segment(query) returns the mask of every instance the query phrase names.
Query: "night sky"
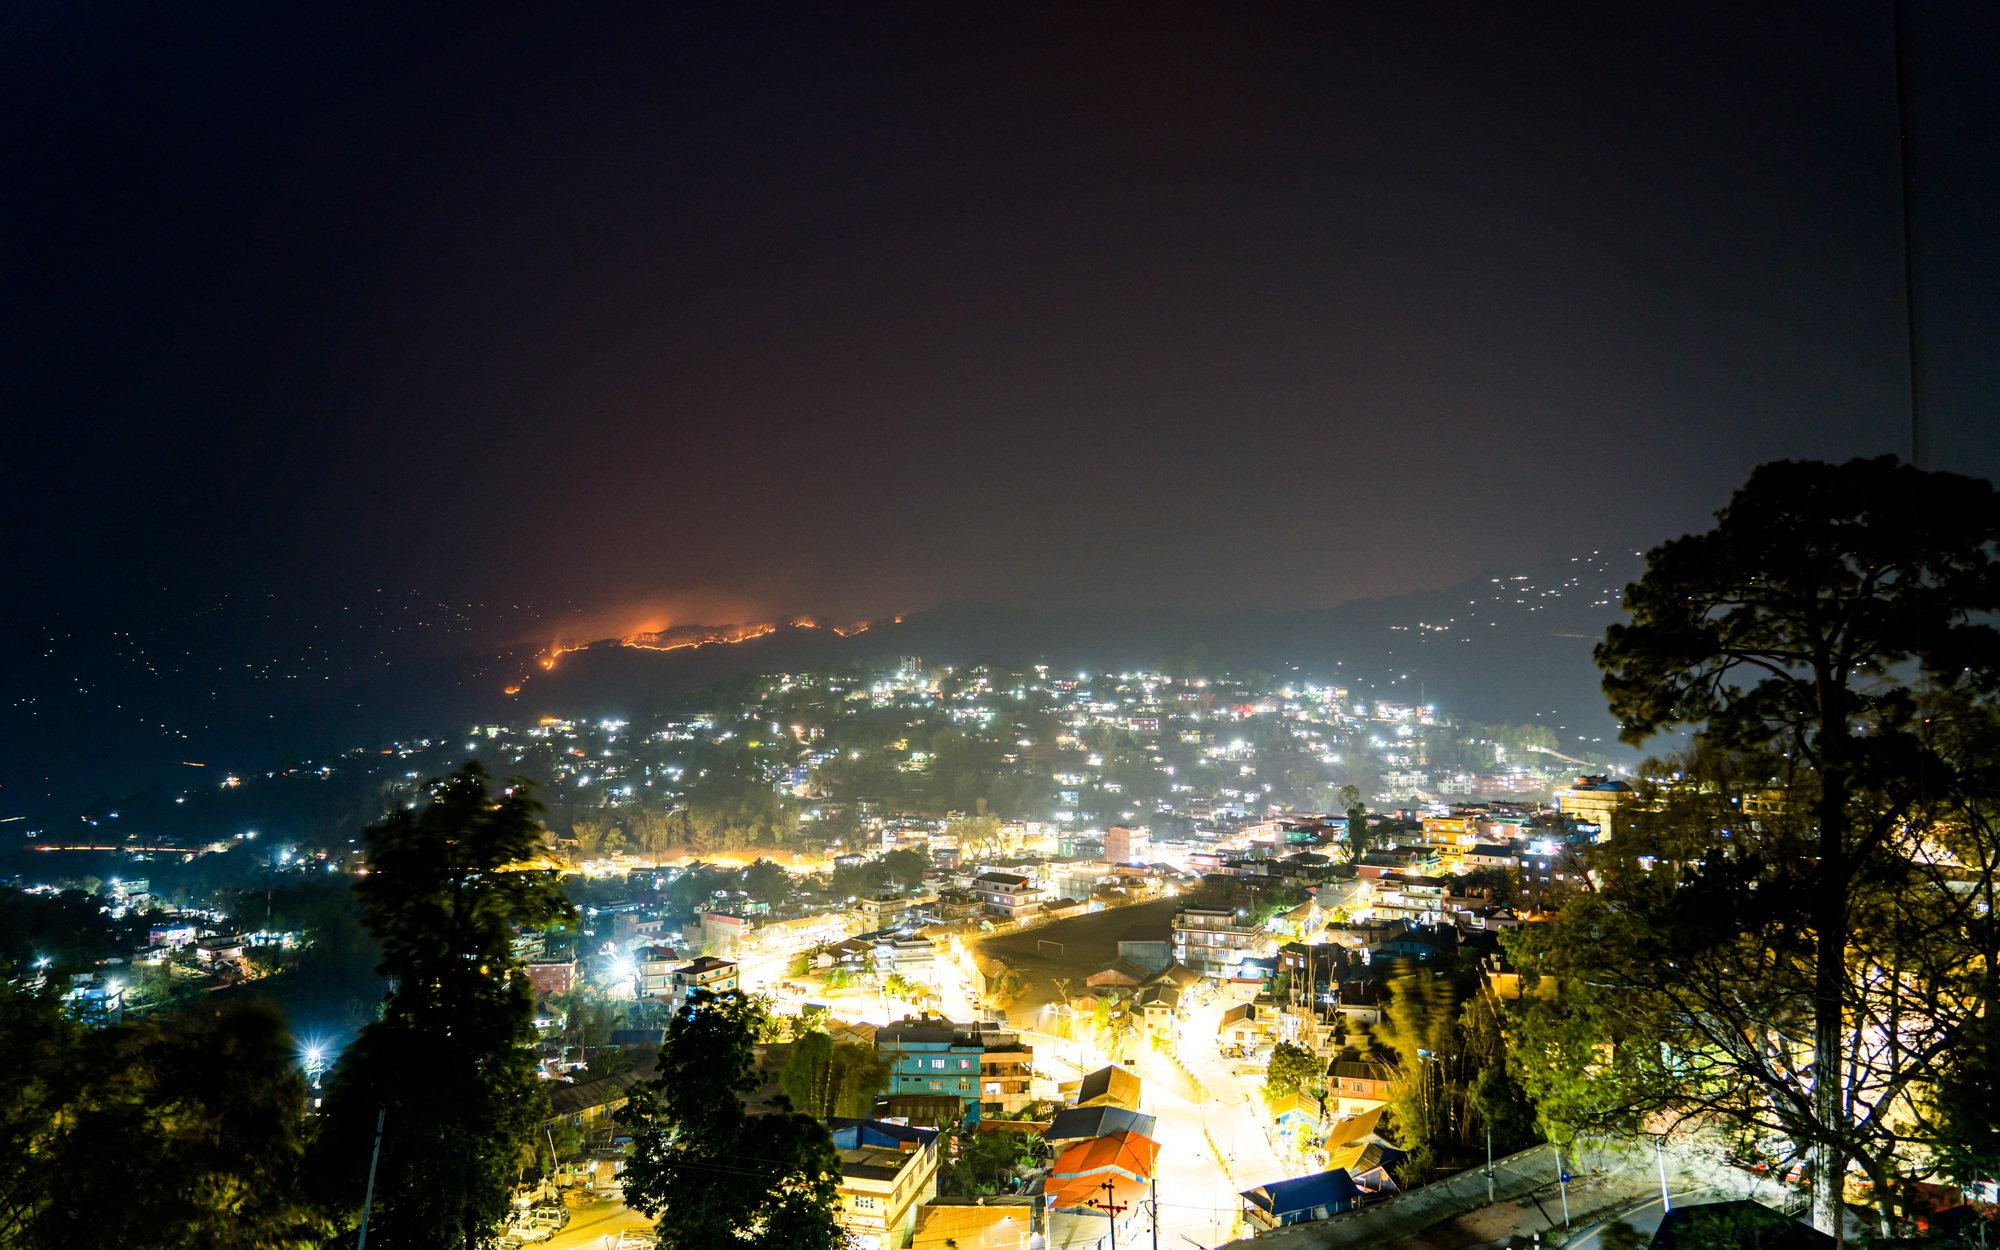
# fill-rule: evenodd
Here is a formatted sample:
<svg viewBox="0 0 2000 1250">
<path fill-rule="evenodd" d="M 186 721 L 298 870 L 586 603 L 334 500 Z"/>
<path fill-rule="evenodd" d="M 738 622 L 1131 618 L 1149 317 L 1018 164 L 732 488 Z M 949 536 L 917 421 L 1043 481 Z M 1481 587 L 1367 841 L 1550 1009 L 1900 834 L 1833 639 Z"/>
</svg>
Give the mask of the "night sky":
<svg viewBox="0 0 2000 1250">
<path fill-rule="evenodd" d="M 1306 608 L 1435 585 L 1506 563 L 1648 544 L 1702 522 L 1756 461 L 1907 449 L 1897 133 L 1889 4 L 1648 4 L 782 6 L 10 5 L 0 12 L 0 264 L 10 624 L 18 642 L 61 624 L 144 634 L 227 597 L 279 597 L 295 611 L 345 611 L 379 593 L 456 606 L 489 633 L 566 615 L 603 631 L 800 611 L 850 619 L 968 599 L 1035 607 Z M 1922 283 L 1936 465 L 1992 476 L 2000 329 L 2000 8 L 1919 0 L 1914 33 Z"/>
</svg>

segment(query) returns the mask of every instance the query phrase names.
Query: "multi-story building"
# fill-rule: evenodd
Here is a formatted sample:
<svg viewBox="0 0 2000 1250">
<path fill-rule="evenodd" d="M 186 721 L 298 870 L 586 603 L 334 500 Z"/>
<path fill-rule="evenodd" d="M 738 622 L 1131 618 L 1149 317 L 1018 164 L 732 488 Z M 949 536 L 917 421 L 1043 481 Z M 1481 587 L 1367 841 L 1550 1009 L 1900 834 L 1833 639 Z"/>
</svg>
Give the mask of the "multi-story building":
<svg viewBox="0 0 2000 1250">
<path fill-rule="evenodd" d="M 980 1098 L 978 1086 L 985 1046 L 977 1026 L 956 1024 L 940 1019 L 926 1018 L 886 1025 L 876 1030 L 877 1053 L 891 1068 L 887 1094 L 952 1094 L 976 1105 Z"/>
<path fill-rule="evenodd" d="M 534 994 L 538 997 L 569 992 L 574 987 L 576 980 L 577 962 L 571 958 L 541 958 L 528 960 L 525 967 Z"/>
<path fill-rule="evenodd" d="M 1589 888 L 1588 865 L 1581 847 L 1570 842 L 1550 840 L 1537 840 L 1519 854 L 1518 868 L 1522 906 L 1529 910 L 1548 910 L 1559 906 L 1564 897 Z"/>
<path fill-rule="evenodd" d="M 930 939 L 921 937 L 900 937 L 886 933 L 873 939 L 874 970 L 882 976 L 901 975 L 905 980 L 936 984 L 936 948 Z"/>
<path fill-rule="evenodd" d="M 1143 861 L 1149 850 L 1148 838 L 1146 829 L 1121 826 L 1113 826 L 1105 832 L 1103 843 L 1103 862 L 1114 864 L 1138 863 Z"/>
<path fill-rule="evenodd" d="M 980 896 L 985 914 L 995 919 L 1012 920 L 1031 916 L 1039 910 L 1043 897 L 1042 891 L 1027 877 L 1009 873 L 995 871 L 982 874 L 971 881 L 972 888 Z"/>
<path fill-rule="evenodd" d="M 1601 837 L 1609 838 L 1617 812 L 1635 799 L 1634 792 L 1628 784 L 1602 775 L 1577 776 L 1572 785 L 1556 789 L 1554 795 L 1558 810 L 1574 819 L 1598 827 Z"/>
<path fill-rule="evenodd" d="M 965 1111 L 975 1122 L 981 1111 L 1014 1113 L 1031 1101 L 1033 1050 L 1017 1033 L 978 1023 L 958 1024 L 936 1018 L 906 1019 L 878 1029 L 875 1038 L 878 1054 L 890 1068 L 888 1095 L 947 1095 L 959 1098 Z"/>
<path fill-rule="evenodd" d="M 739 988 L 739 966 L 731 961 L 702 956 L 672 970 L 671 981 L 674 997 L 684 1003 L 693 991 L 701 990 L 711 993 L 721 993 Z"/>
<path fill-rule="evenodd" d="M 905 922 L 913 912 L 912 901 L 908 896 L 896 893 L 884 893 L 857 900 L 852 906 L 852 910 L 861 920 L 867 931 L 876 931 L 895 927 Z"/>
<path fill-rule="evenodd" d="M 868 1120 L 833 1117 L 826 1121 L 841 1161 L 841 1175 L 838 1185 L 838 1222 L 848 1234 L 854 1250 L 902 1250 L 910 1245 L 918 1209 L 937 1195 L 938 1130 Z"/>
<path fill-rule="evenodd" d="M 738 954 L 739 943 L 751 932 L 747 918 L 730 913 L 709 912 L 700 914 L 697 919 L 695 932 L 687 936 L 706 954 L 720 958 L 733 958 Z"/>
<path fill-rule="evenodd" d="M 1333 1063 L 1327 1091 L 1329 1102 L 1337 1102 L 1337 1116 L 1357 1115 L 1386 1105 L 1394 1077 L 1387 1065 L 1369 1062 L 1346 1060 Z"/>
<path fill-rule="evenodd" d="M 1021 1041 L 1016 1034 L 987 1032 L 982 1035 L 983 1049 L 980 1061 L 980 1104 L 982 1112 L 1011 1114 L 1020 1110 L 1032 1101 L 1031 1086 L 1034 1053 L 1032 1047 Z"/>
<path fill-rule="evenodd" d="M 673 972 L 687 962 L 680 951 L 670 946 L 649 945 L 641 947 L 633 953 L 639 981 L 638 992 L 641 999 L 657 999 L 669 997 L 674 989 Z"/>
<path fill-rule="evenodd" d="M 1196 972 L 1209 976 L 1226 976 L 1244 957 L 1254 955 L 1262 946 L 1265 937 L 1259 929 L 1249 926 L 1233 909 L 1185 907 L 1175 917 L 1172 931 L 1176 960 Z"/>
</svg>

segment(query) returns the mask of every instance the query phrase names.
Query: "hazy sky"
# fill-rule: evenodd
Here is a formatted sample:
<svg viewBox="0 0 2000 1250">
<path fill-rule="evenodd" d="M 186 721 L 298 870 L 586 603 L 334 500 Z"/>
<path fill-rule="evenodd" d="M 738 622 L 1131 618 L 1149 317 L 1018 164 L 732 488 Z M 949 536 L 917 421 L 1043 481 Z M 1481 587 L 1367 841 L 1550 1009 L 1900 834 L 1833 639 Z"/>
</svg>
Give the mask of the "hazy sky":
<svg viewBox="0 0 2000 1250">
<path fill-rule="evenodd" d="M 1499 563 L 1651 542 L 1701 522 L 1755 461 L 1906 449 L 1899 172 L 1889 4 L 957 5 L 9 5 L 0 15 L 0 381 L 12 589 L 28 604 L 192 603 L 224 586 L 345 600 L 384 587 L 462 599 L 578 605 L 620 622 L 811 611 L 853 618 L 971 598 L 1035 606 L 1311 606 L 1445 582 Z M 1943 0 L 1914 4 L 1923 287 L 1938 466 L 1992 475 L 2000 332 L 2000 8 Z"/>
</svg>

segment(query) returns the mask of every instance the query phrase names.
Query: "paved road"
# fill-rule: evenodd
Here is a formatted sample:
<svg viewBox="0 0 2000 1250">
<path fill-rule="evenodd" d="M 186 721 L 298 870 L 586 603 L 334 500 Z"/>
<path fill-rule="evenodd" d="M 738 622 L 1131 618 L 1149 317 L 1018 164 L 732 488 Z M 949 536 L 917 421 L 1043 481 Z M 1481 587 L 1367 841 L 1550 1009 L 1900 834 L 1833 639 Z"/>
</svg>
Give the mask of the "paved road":
<svg viewBox="0 0 2000 1250">
<path fill-rule="evenodd" d="M 1656 1196 L 1646 1204 L 1619 1217 L 1639 1232 L 1649 1237 L 1656 1231 L 1666 1212 L 1661 1200 Z M 1726 1200 L 1735 1196 L 1708 1189 L 1693 1189 L 1686 1192 L 1670 1190 L 1671 1201 L 1677 1207 Z M 1608 1221 L 1603 1221 L 1579 1234 L 1567 1244 L 1566 1250 L 1602 1250 L 1601 1233 Z"/>
<path fill-rule="evenodd" d="M 539 1244 L 549 1250 L 604 1250 L 608 1246 L 616 1246 L 619 1233 L 626 1230 L 644 1231 L 652 1228 L 652 1221 L 626 1208 L 622 1201 L 600 1201 L 574 1211 L 570 1223 L 550 1240 Z"/>
<path fill-rule="evenodd" d="M 1161 1235 L 1162 1250 L 1188 1250 L 1188 1246 L 1213 1247 L 1240 1235 L 1240 1191 L 1291 1175 L 1275 1154 L 1265 1133 L 1257 1080 L 1236 1077 L 1217 1051 L 1215 1023 L 1225 1005 L 1218 1002 L 1193 1007 L 1177 1053 L 1207 1089 L 1210 1099 L 1198 1105 L 1176 1094 L 1159 1081 L 1148 1081 L 1144 1088 L 1144 1107 L 1158 1117 Z"/>
</svg>

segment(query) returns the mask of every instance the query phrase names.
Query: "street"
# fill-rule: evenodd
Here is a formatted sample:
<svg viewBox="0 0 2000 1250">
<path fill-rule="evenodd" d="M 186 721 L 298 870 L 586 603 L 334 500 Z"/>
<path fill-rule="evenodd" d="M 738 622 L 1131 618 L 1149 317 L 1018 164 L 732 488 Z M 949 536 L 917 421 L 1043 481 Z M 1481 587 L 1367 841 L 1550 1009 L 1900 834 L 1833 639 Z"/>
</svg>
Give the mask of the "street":
<svg viewBox="0 0 2000 1250">
<path fill-rule="evenodd" d="M 1209 1100 L 1199 1105 L 1170 1091 L 1159 1079 L 1146 1082 L 1142 1096 L 1143 1109 L 1158 1118 L 1155 1133 L 1161 1149 L 1158 1165 L 1161 1240 L 1178 1250 L 1188 1244 L 1211 1248 L 1238 1235 L 1241 1190 L 1289 1175 L 1273 1151 L 1263 1128 L 1258 1081 L 1234 1076 L 1216 1048 L 1216 1024 L 1226 1003 L 1214 1002 L 1191 1008 L 1178 1051 L 1186 1065 L 1210 1092 Z M 1171 1062 L 1163 1056 L 1145 1055 L 1141 1071 Z"/>
<path fill-rule="evenodd" d="M 1619 1217 L 1645 1237 L 1650 1237 L 1656 1231 L 1666 1212 L 1660 1198 L 1656 1196 L 1643 1205 Z M 1688 1206 L 1731 1199 L 1737 1196 L 1703 1188 L 1680 1192 L 1669 1191 L 1674 1206 Z M 1603 1221 L 1581 1233 L 1569 1242 L 1567 1250 L 1602 1250 L 1601 1234 L 1605 1226 L 1612 1221 Z"/>
<path fill-rule="evenodd" d="M 626 1207 L 622 1200 L 598 1200 L 573 1212 L 570 1223 L 546 1242 L 539 1244 L 550 1250 L 606 1250 L 617 1245 L 619 1234 L 626 1231 L 649 1231 L 652 1227 L 652 1221 Z"/>
</svg>

